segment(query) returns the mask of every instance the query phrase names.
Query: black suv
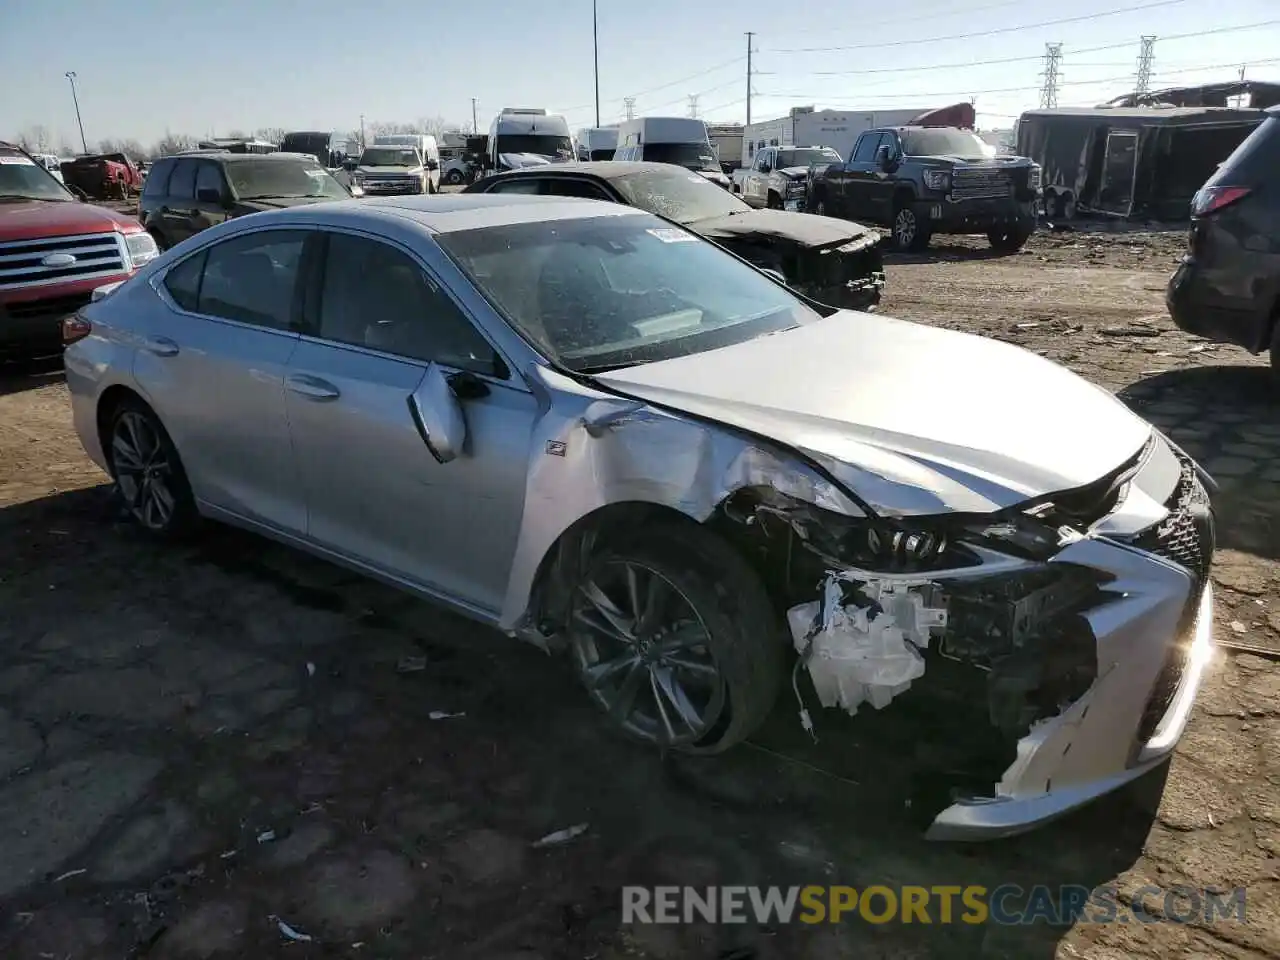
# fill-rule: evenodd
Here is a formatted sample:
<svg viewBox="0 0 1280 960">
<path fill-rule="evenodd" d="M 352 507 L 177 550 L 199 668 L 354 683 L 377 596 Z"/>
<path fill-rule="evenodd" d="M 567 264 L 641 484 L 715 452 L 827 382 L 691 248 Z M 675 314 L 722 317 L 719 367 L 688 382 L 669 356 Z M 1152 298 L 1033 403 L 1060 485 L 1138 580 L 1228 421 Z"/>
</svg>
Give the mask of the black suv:
<svg viewBox="0 0 1280 960">
<path fill-rule="evenodd" d="M 235 154 L 225 151 L 195 151 L 156 159 L 147 176 L 139 201 L 138 218 L 163 250 L 232 217 L 296 205 L 351 198 L 352 194 L 311 157 L 298 154 Z"/>
<path fill-rule="evenodd" d="M 971 130 L 949 127 L 904 127 L 869 130 L 860 135 L 848 160 L 814 168 L 807 193 L 811 211 L 890 227 L 896 248 L 923 251 L 934 234 L 986 234 L 993 248 L 1008 253 L 1020 249 L 1035 230 L 1037 201 L 1040 195 L 1040 167 L 1025 157 L 991 156 L 992 150 Z"/>
<path fill-rule="evenodd" d="M 1276 383 L 1280 384 L 1280 159 L 1280 106 L 1267 110 L 1268 117 L 1230 156 L 1192 198 L 1188 251 L 1169 282 L 1166 301 L 1175 325 L 1188 332 L 1240 346 L 1256 355 L 1268 349 Z"/>
</svg>

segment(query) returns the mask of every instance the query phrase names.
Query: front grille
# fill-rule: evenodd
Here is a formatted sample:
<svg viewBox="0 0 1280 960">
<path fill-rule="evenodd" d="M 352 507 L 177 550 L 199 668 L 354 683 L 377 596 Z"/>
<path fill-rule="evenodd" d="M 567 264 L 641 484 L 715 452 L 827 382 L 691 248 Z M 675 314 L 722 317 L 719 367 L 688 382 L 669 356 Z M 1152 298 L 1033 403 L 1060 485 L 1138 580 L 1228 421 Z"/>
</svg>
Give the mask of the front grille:
<svg viewBox="0 0 1280 960">
<path fill-rule="evenodd" d="M 1007 171 L 994 168 L 957 168 L 953 170 L 951 195 L 956 200 L 999 198 L 1011 196 L 1013 191 L 1013 182 Z"/>
<path fill-rule="evenodd" d="M 6 304 L 0 311 L 16 319 L 32 319 L 44 317 L 51 319 L 59 319 L 69 316 L 91 302 L 91 292 L 67 296 L 54 297 Z"/>
<path fill-rule="evenodd" d="M 1210 499 L 1189 460 L 1179 456 L 1182 472 L 1177 486 L 1165 505 L 1169 512 L 1167 518 L 1130 540 L 1130 544 L 1182 566 L 1193 578 L 1192 588 L 1164 663 L 1158 675 L 1139 723 L 1138 736 L 1139 744 L 1150 739 L 1176 696 L 1186 669 L 1190 649 L 1189 636 L 1208 574 L 1214 549 L 1214 528 Z"/>
<path fill-rule="evenodd" d="M 364 180 L 363 189 L 367 192 L 392 193 L 418 193 L 421 189 L 421 182 L 415 179 L 391 179 L 387 180 Z"/>
<path fill-rule="evenodd" d="M 0 243 L 0 289 L 8 289 L 90 278 L 121 275 L 127 272 L 125 253 L 121 234 L 109 233 Z"/>
</svg>

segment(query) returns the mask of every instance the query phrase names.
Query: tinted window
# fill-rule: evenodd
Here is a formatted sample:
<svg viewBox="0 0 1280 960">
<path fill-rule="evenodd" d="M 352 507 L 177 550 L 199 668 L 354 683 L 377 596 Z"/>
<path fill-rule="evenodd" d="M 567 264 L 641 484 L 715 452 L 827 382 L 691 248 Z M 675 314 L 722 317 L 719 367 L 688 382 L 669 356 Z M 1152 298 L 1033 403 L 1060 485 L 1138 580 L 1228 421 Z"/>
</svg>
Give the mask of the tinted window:
<svg viewBox="0 0 1280 960">
<path fill-rule="evenodd" d="M 164 194 L 168 185 L 168 181 L 173 169 L 173 161 L 159 160 L 150 169 L 144 184 L 143 195 L 149 197 L 159 196 Z"/>
<path fill-rule="evenodd" d="M 857 142 L 851 162 L 869 163 L 874 161 L 876 150 L 883 136 L 879 133 L 868 133 L 861 136 Z"/>
<path fill-rule="evenodd" d="M 436 239 L 511 323 L 559 363 L 576 370 L 598 370 L 672 358 L 742 342 L 815 320 L 820 316 L 784 288 L 711 243 L 654 216 L 633 214 L 481 228 L 440 234 Z"/>
<path fill-rule="evenodd" d="M 495 352 L 445 292 L 436 285 L 409 256 L 384 243 L 337 233 L 330 234 L 318 315 L 319 336 L 331 340 L 366 347 L 422 361 L 438 361 L 449 366 L 490 374 L 495 370 Z"/>
<path fill-rule="evenodd" d="M 987 154 L 986 143 L 973 132 L 944 128 L 907 130 L 903 135 L 903 148 L 906 154 L 912 156 L 954 156 L 966 158 L 984 158 Z"/>
<path fill-rule="evenodd" d="M 1253 186 L 1269 181 L 1280 166 L 1280 115 L 1272 114 L 1244 140 L 1209 178 L 1204 186 L 1246 185 Z"/>
<path fill-rule="evenodd" d="M 778 167 L 782 169 L 794 167 L 807 167 L 812 165 L 839 162 L 840 158 L 836 152 L 828 147 L 820 149 L 803 149 L 778 151 Z"/>
<path fill-rule="evenodd" d="M 244 159 L 227 164 L 227 176 L 237 197 L 242 200 L 284 198 L 305 198 L 349 199 L 350 195 L 324 168 L 309 160 L 269 159 Z"/>
<path fill-rule="evenodd" d="M 607 201 L 612 199 L 603 188 L 590 180 L 579 178 L 549 178 L 543 181 L 545 185 L 544 193 L 549 195 Z"/>
<path fill-rule="evenodd" d="M 489 192 L 500 193 L 529 194 L 539 194 L 541 190 L 541 185 L 539 181 L 531 179 L 518 179 L 496 183 Z"/>
<path fill-rule="evenodd" d="M 304 231 L 261 231 L 229 239 L 210 247 L 199 293 L 199 313 L 283 330 L 289 329 L 302 250 L 307 235 Z"/>
<path fill-rule="evenodd" d="M 168 185 L 167 196 L 172 199 L 194 199 L 194 195 L 197 161 L 189 159 L 176 160 Z"/>
<path fill-rule="evenodd" d="M 170 269 L 164 277 L 164 285 L 170 295 L 180 307 L 193 312 L 197 311 L 201 283 L 206 257 L 206 251 L 201 252 L 182 261 Z"/>
<path fill-rule="evenodd" d="M 219 167 L 211 162 L 201 162 L 198 167 L 196 182 L 197 197 L 202 190 L 212 190 L 221 195 L 224 188 L 224 181 Z"/>
</svg>

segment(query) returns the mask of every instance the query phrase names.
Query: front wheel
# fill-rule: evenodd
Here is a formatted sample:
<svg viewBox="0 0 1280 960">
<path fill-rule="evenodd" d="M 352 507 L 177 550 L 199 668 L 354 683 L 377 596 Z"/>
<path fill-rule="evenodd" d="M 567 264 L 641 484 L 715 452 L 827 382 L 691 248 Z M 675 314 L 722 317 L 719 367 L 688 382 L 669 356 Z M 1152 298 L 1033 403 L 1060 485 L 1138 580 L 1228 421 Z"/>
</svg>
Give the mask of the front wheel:
<svg viewBox="0 0 1280 960">
<path fill-rule="evenodd" d="M 129 513 L 149 534 L 172 540 L 188 533 L 197 523 L 198 515 L 191 489 L 176 449 L 160 421 L 151 410 L 138 400 L 125 400 L 111 412 L 105 447 L 113 478 Z"/>
<path fill-rule="evenodd" d="M 931 238 L 931 232 L 927 217 L 921 214 L 910 204 L 904 204 L 895 211 L 892 229 L 893 245 L 900 250 L 919 252 L 927 249 Z"/>
<path fill-rule="evenodd" d="M 450 185 L 459 185 L 463 183 L 464 177 L 461 171 L 455 169 L 447 172 L 445 176 L 445 182 Z"/>
<path fill-rule="evenodd" d="M 660 526 L 600 550 L 587 565 L 573 595 L 567 632 L 574 665 L 591 698 L 625 734 L 648 743 L 686 753 L 720 753 L 751 735 L 763 723 L 772 708 L 782 676 L 785 645 L 780 620 L 757 575 L 731 547 L 704 529 Z"/>
</svg>

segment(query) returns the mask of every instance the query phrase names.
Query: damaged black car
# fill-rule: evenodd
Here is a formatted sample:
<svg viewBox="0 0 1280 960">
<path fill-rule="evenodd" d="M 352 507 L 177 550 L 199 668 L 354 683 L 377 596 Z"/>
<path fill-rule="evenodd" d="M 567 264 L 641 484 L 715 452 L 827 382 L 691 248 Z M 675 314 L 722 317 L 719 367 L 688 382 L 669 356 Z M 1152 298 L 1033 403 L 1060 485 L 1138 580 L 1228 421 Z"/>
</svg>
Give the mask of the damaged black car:
<svg viewBox="0 0 1280 960">
<path fill-rule="evenodd" d="M 885 282 L 879 234 L 874 229 L 839 219 L 780 210 L 754 209 L 735 197 L 696 174 L 667 164 L 607 161 L 527 168 L 489 177 L 466 188 L 466 193 L 516 193 L 601 200 L 627 204 L 675 221 L 761 269 L 780 277 L 788 286 L 814 301 L 842 309 L 869 310 L 879 303 Z"/>
</svg>

